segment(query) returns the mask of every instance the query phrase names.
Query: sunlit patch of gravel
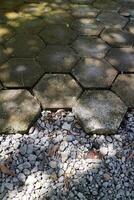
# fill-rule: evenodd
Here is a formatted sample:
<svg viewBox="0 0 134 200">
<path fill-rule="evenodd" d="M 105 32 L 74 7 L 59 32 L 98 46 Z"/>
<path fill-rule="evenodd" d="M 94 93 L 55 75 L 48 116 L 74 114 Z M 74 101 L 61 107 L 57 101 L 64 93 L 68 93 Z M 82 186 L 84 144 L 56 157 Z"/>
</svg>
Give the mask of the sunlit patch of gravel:
<svg viewBox="0 0 134 200">
<path fill-rule="evenodd" d="M 134 110 L 128 112 L 123 122 L 116 135 L 109 136 L 99 135 L 88 135 L 84 132 L 79 123 L 71 111 L 59 110 L 55 112 L 47 111 L 43 111 L 40 118 L 39 118 L 34 127 L 30 127 L 29 134 L 0 135 L 0 157 L 2 164 L 7 158 L 10 169 L 15 172 L 15 176 L 9 176 L 0 172 L 0 199 L 7 200 L 35 200 L 39 199 L 64 200 L 113 200 L 134 200 L 134 169 L 133 165 L 134 157 Z"/>
</svg>

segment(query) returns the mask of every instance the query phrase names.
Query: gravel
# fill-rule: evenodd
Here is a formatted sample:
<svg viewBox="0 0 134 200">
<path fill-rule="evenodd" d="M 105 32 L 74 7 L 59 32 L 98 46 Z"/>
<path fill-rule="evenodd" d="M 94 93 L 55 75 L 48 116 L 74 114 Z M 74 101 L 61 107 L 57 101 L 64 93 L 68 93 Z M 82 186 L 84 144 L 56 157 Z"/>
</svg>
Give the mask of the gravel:
<svg viewBox="0 0 134 200">
<path fill-rule="evenodd" d="M 5 200 L 36 200 L 38 199 L 45 200 L 49 199 L 54 200 L 90 200 L 134 200 L 134 170 L 133 166 L 134 156 L 134 110 L 130 110 L 126 115 L 117 133 L 118 134 L 108 136 L 102 135 L 88 135 L 84 132 L 79 123 L 71 111 L 66 111 L 61 109 L 55 112 L 47 111 L 43 111 L 40 117 L 34 125 L 30 129 L 28 134 L 0 135 L 0 154 L 2 158 L 1 162 L 6 162 L 11 170 L 15 172 L 14 177 L 0 172 L 0 199 Z"/>
</svg>

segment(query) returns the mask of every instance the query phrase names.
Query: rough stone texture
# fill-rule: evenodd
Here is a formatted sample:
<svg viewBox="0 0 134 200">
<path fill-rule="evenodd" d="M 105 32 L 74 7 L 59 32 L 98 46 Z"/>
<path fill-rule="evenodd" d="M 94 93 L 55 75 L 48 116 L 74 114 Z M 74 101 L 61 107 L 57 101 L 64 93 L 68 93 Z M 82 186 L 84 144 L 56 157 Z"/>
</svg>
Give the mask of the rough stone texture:
<svg viewBox="0 0 134 200">
<path fill-rule="evenodd" d="M 81 91 L 81 89 L 75 81 L 70 75 L 56 74 L 46 74 L 36 86 L 34 89 L 34 93 L 41 103 L 44 109 L 45 108 L 57 108 L 68 107 L 72 107 L 73 104 L 80 93 Z"/>
<path fill-rule="evenodd" d="M 125 15 L 125 17 L 127 13 L 127 16 L 131 16 L 134 17 L 134 3 L 132 2 L 127 2 L 125 3 L 124 3 L 119 12 L 120 12 L 121 15 Z"/>
<path fill-rule="evenodd" d="M 78 57 L 74 52 L 69 46 L 56 46 L 52 45 L 54 46 L 48 46 L 42 51 L 40 53 L 37 59 L 40 64 L 42 65 L 46 72 L 70 72 L 71 69 L 75 64 L 78 59 Z"/>
<path fill-rule="evenodd" d="M 40 39 L 38 36 L 33 36 L 29 34 L 21 34 L 17 35 L 13 38 L 9 40 L 6 44 L 6 47 L 11 49 L 12 55 L 12 56 L 17 57 L 33 57 L 37 55 L 45 46 L 45 45 Z"/>
<path fill-rule="evenodd" d="M 102 24 L 93 19 L 83 18 L 79 19 L 78 19 L 74 21 L 73 20 L 72 27 L 72 28 L 78 32 L 80 36 L 81 35 L 85 35 L 90 36 L 90 35 L 95 36 L 99 35 L 103 29 L 104 28 Z"/>
<path fill-rule="evenodd" d="M 110 10 L 111 11 L 112 10 L 117 11 L 120 7 L 120 3 L 119 5 L 116 1 L 112 0 L 95 0 L 93 6 L 97 8 L 98 9 L 103 10 L 107 10 L 105 11 Z"/>
<path fill-rule="evenodd" d="M 90 88 L 94 87 L 98 88 L 109 87 L 116 76 L 117 74 L 117 72 L 110 64 L 103 60 L 102 62 L 102 60 L 90 58 L 88 57 L 78 63 L 75 68 L 73 68 L 72 72 L 73 74 L 76 78 L 82 85 L 83 87 Z"/>
<path fill-rule="evenodd" d="M 134 74 L 122 74 L 118 76 L 113 85 L 112 89 L 115 93 L 119 95 L 120 97 L 128 107 L 134 107 Z"/>
<path fill-rule="evenodd" d="M 106 28 L 112 28 L 110 27 L 115 28 L 123 28 L 126 24 L 128 21 L 125 17 L 121 16 L 117 13 L 115 12 L 106 11 L 102 13 L 97 17 L 97 20 L 103 23 Z"/>
<path fill-rule="evenodd" d="M 37 63 L 36 63 L 34 59 L 28 58 L 22 59 L 24 58 L 13 58 L 9 60 L 0 67 L 0 78 L 4 85 L 4 86 L 9 87 L 31 87 L 37 82 L 39 78 L 43 75 L 44 71 L 43 67 L 42 67 Z"/>
<path fill-rule="evenodd" d="M 89 7 L 89 5 L 82 5 L 76 4 L 74 5 L 75 4 L 71 5 L 71 14 L 75 17 L 80 18 L 84 17 L 82 18 L 87 17 L 96 17 L 99 12 L 100 11 L 92 7 Z"/>
<path fill-rule="evenodd" d="M 100 91 L 95 90 L 91 91 L 85 91 L 81 97 L 73 107 L 73 111 L 75 114 L 80 120 L 83 125 L 83 127 L 87 133 L 107 134 L 115 134 L 121 122 L 123 117 L 125 114 L 127 110 L 126 106 L 124 104 L 120 99 L 120 98 L 110 91 Z"/>
<path fill-rule="evenodd" d="M 44 0 L 27 0 L 21 1 L 1 0 L 0 3 L 0 84 L 0 91 L 2 84 L 3 90 L 14 89 L 18 90 L 19 88 L 30 89 L 40 86 L 38 92 L 42 98 L 48 95 L 48 107 L 54 106 L 63 107 L 72 107 L 72 99 L 76 99 L 83 88 L 83 92 L 87 88 L 91 91 L 95 89 L 101 92 L 109 89 L 116 83 L 117 71 L 122 72 L 128 72 L 133 75 L 134 69 L 134 35 L 133 37 L 134 29 L 133 6 L 134 0 Z M 47 107 L 44 102 L 42 107 Z M 130 91 L 128 98 L 132 96 Z M 80 88 L 79 84 L 84 87 Z M 53 100 L 50 105 L 49 101 Z"/>
<path fill-rule="evenodd" d="M 101 35 L 101 38 L 105 41 L 112 46 L 121 47 L 132 46 L 134 42 L 134 35 L 126 31 L 124 31 L 120 29 L 115 29 L 111 28 L 109 29 L 105 29 Z"/>
<path fill-rule="evenodd" d="M 132 33 L 133 35 L 134 33 L 134 18 L 130 18 L 130 20 L 126 27 L 126 29 Z"/>
<path fill-rule="evenodd" d="M 104 57 L 106 53 L 109 48 L 107 44 L 102 41 L 101 39 L 93 37 L 79 36 L 75 42 L 73 43 L 73 47 L 78 53 L 79 54 L 84 57 L 92 56 L 93 57 L 102 58 Z"/>
<path fill-rule="evenodd" d="M 67 24 L 67 25 L 71 23 L 73 19 L 67 11 L 63 9 L 59 8 L 55 10 L 53 10 L 50 12 L 46 13 L 43 19 L 44 23 L 49 24 L 65 24 L 63 25 Z"/>
<path fill-rule="evenodd" d="M 1 91 L 0 92 L 0 133 L 7 133 L 22 132 L 26 132 L 31 124 L 32 122 L 39 113 L 40 111 L 40 107 L 38 103 L 37 102 L 28 91 L 24 90 L 3 90 Z"/>
<path fill-rule="evenodd" d="M 45 27 L 42 31 L 41 31 L 39 35 L 43 38 L 44 41 L 49 44 L 65 45 L 71 43 L 76 37 L 77 36 L 75 32 L 68 27 L 66 26 L 68 25 L 55 25 L 51 24 L 46 26 Z"/>
<path fill-rule="evenodd" d="M 15 31 L 20 34 L 26 34 L 28 33 L 32 35 L 34 34 L 38 34 L 39 31 L 44 27 L 44 23 L 43 23 L 42 19 L 33 17 L 31 15 L 29 16 L 28 14 L 28 16 L 25 14 L 21 13 L 21 15 L 20 15 L 18 20 L 16 20 L 17 26 L 14 26 Z"/>
<path fill-rule="evenodd" d="M 106 56 L 106 58 L 108 61 L 109 62 L 119 70 L 119 71 L 124 72 L 134 72 L 134 49 L 132 48 L 114 48 L 110 50 Z"/>
</svg>

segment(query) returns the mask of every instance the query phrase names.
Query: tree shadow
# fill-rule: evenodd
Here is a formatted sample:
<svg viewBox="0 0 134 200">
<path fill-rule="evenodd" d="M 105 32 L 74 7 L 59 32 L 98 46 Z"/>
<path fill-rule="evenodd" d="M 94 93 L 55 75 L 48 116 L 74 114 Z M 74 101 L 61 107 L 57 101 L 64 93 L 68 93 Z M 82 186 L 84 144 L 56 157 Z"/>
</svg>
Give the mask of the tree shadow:
<svg viewBox="0 0 134 200">
<path fill-rule="evenodd" d="M 125 157 L 125 162 L 129 165 L 132 161 L 129 157 L 133 149 L 133 140 L 132 133 L 127 126 L 128 121 L 124 120 L 116 135 L 111 136 L 114 142 L 107 141 L 105 136 L 100 136 L 86 135 L 81 128 L 77 119 L 71 122 L 71 130 L 67 132 L 67 136 L 74 136 L 76 141 L 78 142 L 76 146 L 71 148 L 69 154 L 68 161 L 62 162 L 62 155 L 59 150 L 61 143 L 55 143 L 55 133 L 58 134 L 58 131 L 66 131 L 61 128 L 55 129 L 51 129 L 51 124 L 56 122 L 54 118 L 51 118 L 49 114 L 46 119 L 44 117 L 44 124 L 49 122 L 50 128 L 41 127 L 40 118 L 35 125 L 36 129 L 31 134 L 21 136 L 20 134 L 4 136 L 1 142 L 2 150 L 5 151 L 5 144 L 7 145 L 9 138 L 12 138 L 12 144 L 9 144 L 10 148 L 6 148 L 6 154 L 9 155 L 8 159 L 8 163 L 11 169 L 17 174 L 13 177 L 0 173 L 1 181 L 0 180 L 1 186 L 1 199 L 5 199 L 22 198 L 27 198 L 28 193 L 31 192 L 31 199 L 43 199 L 41 200 L 50 199 L 74 199 L 73 193 L 80 199 L 115 199 L 117 194 L 118 189 L 114 187 L 121 183 L 124 188 L 122 173 L 125 173 L 126 179 L 129 183 L 129 187 L 133 192 L 133 184 L 128 180 L 128 176 L 131 176 L 132 171 L 130 170 L 124 172 L 123 168 L 118 167 L 122 164 L 122 157 Z M 3 184 L 8 182 L 13 183 L 16 187 L 8 189 L 5 186 L 3 189 Z M 99 153 L 96 159 L 92 154 L 88 154 L 92 151 L 95 151 Z M 57 166 L 53 168 L 50 168 L 52 160 L 57 162 Z M 66 115 L 58 121 L 62 128 L 63 120 L 66 120 Z M 129 109 L 129 113 L 125 117 L 129 119 L 129 115 L 134 111 Z M 86 136 L 88 145 L 85 146 L 85 138 Z M 77 158 L 76 160 L 73 154 L 76 151 Z M 59 179 L 62 175 L 64 178 L 63 182 Z M 36 139 L 37 137 L 41 138 L 40 142 Z M 37 188 L 35 182 L 39 182 Z M 121 193 L 120 199 L 124 198 Z M 39 175 L 43 176 L 42 181 Z M 106 189 L 109 193 L 104 193 Z M 80 163 L 76 165 L 76 161 Z M 115 193 L 111 193 L 114 189 Z M 47 133 L 47 132 L 49 132 L 49 137 Z M 130 146 L 128 151 L 129 144 Z M 24 195 L 24 191 L 26 191 Z M 3 194 L 5 198 L 2 195 Z"/>
<path fill-rule="evenodd" d="M 40 31 L 48 25 L 59 24 L 63 24 L 70 29 L 75 31 L 77 33 L 77 37 L 80 36 L 87 38 L 87 44 L 83 43 L 80 44 L 80 48 L 87 57 L 92 56 L 88 50 L 87 50 L 90 45 L 90 40 L 93 35 L 95 41 L 99 37 L 104 26 L 101 22 L 97 22 L 95 18 L 99 13 L 101 11 L 94 8 L 90 16 L 90 10 L 81 14 L 82 11 L 77 11 L 78 8 L 71 7 L 70 2 L 68 1 L 40 1 L 35 0 L 31 1 L 25 0 L 25 6 L 22 1 L 3 1 L 0 2 L 0 12 L 1 10 L 0 19 L 0 51 L 2 52 L 0 55 L 0 80 L 2 83 L 2 89 L 18 89 L 23 88 L 32 90 L 34 85 L 41 79 L 46 72 L 42 65 L 41 70 L 43 71 L 36 73 L 40 76 L 36 78 L 33 84 L 27 85 L 20 83 L 20 79 L 23 75 L 28 73 L 30 66 L 25 64 L 25 62 L 21 64 L 22 65 L 26 66 L 25 73 L 21 70 L 17 71 L 19 78 L 15 80 L 15 85 L 7 86 L 6 82 L 10 82 L 10 78 L 15 74 L 9 61 L 7 67 L 4 67 L 5 62 L 11 59 L 23 57 L 28 57 L 24 59 L 34 59 L 37 64 L 37 59 L 35 59 L 46 46 L 49 46 L 49 41 L 48 43 L 39 36 Z M 40 199 L 53 199 L 55 194 L 55 189 L 50 188 L 50 186 L 53 181 L 56 177 L 54 174 L 56 170 L 46 170 L 49 165 L 48 146 L 53 145 L 53 141 L 49 140 L 45 148 L 43 142 L 42 145 L 34 144 L 33 139 L 28 139 L 29 135 L 25 135 L 25 138 L 18 145 L 15 138 L 16 145 L 16 149 L 13 153 L 9 151 L 10 159 L 15 158 L 17 161 L 9 163 L 12 169 L 18 167 L 18 162 L 21 158 L 19 150 L 27 144 L 33 146 L 33 155 L 38 156 L 37 161 L 37 166 L 32 165 L 27 169 L 31 172 L 37 171 L 39 173 L 46 175 L 46 184 L 50 189 L 48 194 L 50 195 L 44 196 L 45 190 L 45 186 L 42 192 Z M 97 175 L 102 165 L 107 165 L 103 159 L 97 166 L 93 164 L 93 167 L 85 169 L 85 173 L 80 174 L 80 169 L 78 169 L 77 191 L 83 191 L 86 198 L 92 200 L 97 199 L 97 195 L 101 193 L 102 189 L 100 179 Z M 64 196 L 64 191 L 58 186 L 61 191 L 59 195 L 56 199 L 71 199 L 70 192 L 72 188 L 72 183 L 74 178 L 71 174 L 69 177 L 66 177 L 66 182 L 64 186 L 66 191 L 66 196 Z M 84 176 L 93 172 L 94 171 L 93 179 L 98 186 L 92 188 L 92 180 L 87 178 L 86 183 L 82 182 L 84 181 L 81 175 Z M 122 66 L 121 71 L 119 68 L 119 73 L 125 71 L 125 67 L 118 58 L 114 58 L 114 62 L 113 66 L 117 70 L 116 64 Z M 14 37 L 19 36 L 25 40 L 24 44 L 16 46 L 16 40 L 14 43 Z M 103 44 L 97 44 L 91 47 L 91 51 L 98 47 L 96 54 L 101 51 Z M 16 185 L 20 185 L 19 189 L 25 187 L 25 181 L 19 181 L 17 178 Z M 84 57 L 77 52 L 77 49 L 72 47 L 69 42 L 69 45 L 80 59 Z M 3 126 L 11 120 L 10 115 L 7 114 Z M 0 108 L 4 114 L 6 109 L 0 101 Z M 107 76 L 109 69 L 103 72 L 103 77 Z M 3 182 L 7 176 L 0 174 Z M 89 150 L 93 148 L 98 149 L 96 144 L 90 147 Z M 9 191 L 9 195 L 18 190 L 16 186 L 16 190 Z M 86 187 L 91 187 L 90 193 L 86 191 Z M 110 194 L 104 197 L 102 195 L 102 199 L 108 199 Z M 20 69 L 20 65 L 16 66 L 15 70 Z M 39 156 L 38 153 L 42 147 L 42 152 Z M 66 73 L 71 75 L 72 69 Z M 12 100 L 14 102 L 22 96 L 16 98 Z M 87 45 L 82 50 L 81 45 Z M 45 132 L 42 135 L 42 141 L 45 136 Z M 77 83 L 82 86 L 82 84 L 76 79 Z M 89 9 L 93 9 L 92 5 L 89 5 Z M 60 70 L 56 73 L 63 73 L 63 68 L 61 72 Z M 111 187 L 109 180 L 107 187 Z M 19 104 L 24 103 L 22 98 Z M 119 147 L 113 147 L 115 151 Z M 116 159 L 112 155 L 110 159 Z M 107 166 L 107 172 L 108 172 L 110 166 Z M 124 50 L 120 49 L 118 51 L 122 52 Z M 21 55 L 17 53 L 21 50 Z M 47 73 L 49 73 L 49 65 L 48 67 Z M 50 72 L 55 74 L 55 70 Z M 72 158 L 71 163 L 75 162 Z M 101 145 L 101 141 L 100 140 L 99 149 Z M 52 59 L 56 56 L 53 54 Z M 81 15 L 83 19 L 79 19 Z M 26 56 L 30 52 L 30 56 Z M 81 88 L 85 90 L 85 86 Z M 31 39 L 26 35 L 31 36 Z M 123 81 L 123 84 L 128 84 Z M 25 176 L 28 178 L 29 174 Z M 56 172 L 57 174 L 60 167 Z M 103 45 L 106 45 L 105 41 Z M 107 44 L 107 45 L 109 49 L 109 44 Z M 82 147 L 81 141 L 79 141 Z M 60 166 L 60 160 L 58 165 Z M 7 178 L 11 179 L 13 178 L 9 177 Z M 100 31 L 95 31 L 99 29 Z M 97 87 L 92 87 L 93 89 Z M 41 43 L 41 45 L 37 44 Z"/>
</svg>

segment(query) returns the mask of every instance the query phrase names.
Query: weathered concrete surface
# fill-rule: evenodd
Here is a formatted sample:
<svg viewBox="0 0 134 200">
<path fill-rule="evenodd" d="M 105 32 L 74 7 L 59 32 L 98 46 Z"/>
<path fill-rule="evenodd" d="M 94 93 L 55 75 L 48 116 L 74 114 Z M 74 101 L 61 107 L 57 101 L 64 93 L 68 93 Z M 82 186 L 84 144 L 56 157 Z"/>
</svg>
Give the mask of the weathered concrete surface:
<svg viewBox="0 0 134 200">
<path fill-rule="evenodd" d="M 120 29 L 115 29 L 111 28 L 109 29 L 105 29 L 101 35 L 101 38 L 105 41 L 110 45 L 116 47 L 128 47 L 133 45 L 134 41 L 134 35 L 126 31 L 124 31 Z"/>
<path fill-rule="evenodd" d="M 124 17 L 119 15 L 117 12 L 113 11 L 114 12 L 108 11 L 104 11 L 106 12 L 102 12 L 97 18 L 97 20 L 103 23 L 106 28 L 111 28 L 109 27 L 116 28 L 123 28 L 127 23 L 128 21 L 129 20 Z"/>
<path fill-rule="evenodd" d="M 99 58 L 103 58 L 108 50 L 109 48 L 109 46 L 99 38 L 94 37 L 80 36 L 79 36 L 75 42 L 74 42 L 72 46 L 80 56 L 85 57 L 91 56 L 94 57 Z"/>
<path fill-rule="evenodd" d="M 106 56 L 107 61 L 117 68 L 118 71 L 123 72 L 134 72 L 134 49 L 132 48 L 112 48 L 108 53 Z"/>
<path fill-rule="evenodd" d="M 58 24 L 54 25 L 51 24 L 46 26 L 45 27 L 39 34 L 47 44 L 64 45 L 69 44 L 75 39 L 77 35 L 76 32 L 75 32 L 65 25 L 56 25 Z"/>
<path fill-rule="evenodd" d="M 27 57 L 35 57 L 45 46 L 45 45 L 39 37 L 34 35 L 28 34 L 19 34 L 17 35 L 13 38 L 11 39 L 5 44 L 6 48 L 10 48 L 11 49 L 11 53 L 12 57 L 26 58 Z"/>
<path fill-rule="evenodd" d="M 27 131 L 31 124 L 39 114 L 40 112 L 40 106 L 37 102 L 29 92 L 25 90 L 4 90 L 0 91 L 0 133 L 15 133 L 19 132 L 23 133 Z"/>
<path fill-rule="evenodd" d="M 56 74 L 46 74 L 35 87 L 34 90 L 34 92 L 36 96 L 39 100 L 44 108 L 67 108 L 72 107 L 72 106 L 75 102 L 81 91 L 81 89 L 77 83 L 75 81 L 70 75 Z"/>
<path fill-rule="evenodd" d="M 112 82 L 115 78 L 117 74 L 117 71 L 108 63 L 104 60 L 97 59 L 88 57 L 82 60 L 73 68 L 72 72 L 76 79 L 80 82 L 83 87 L 88 88 L 102 88 L 109 87 L 112 83 Z"/>
<path fill-rule="evenodd" d="M 96 36 L 98 36 L 104 28 L 104 26 L 100 23 L 93 19 L 83 18 L 81 18 L 76 20 L 72 23 L 71 27 L 73 27 L 71 28 L 78 32 L 79 35 Z"/>
<path fill-rule="evenodd" d="M 94 91 L 87 90 L 89 91 L 85 91 L 81 97 L 73 107 L 73 111 L 75 114 L 80 120 L 83 126 L 83 127 L 87 133 L 106 134 L 115 134 L 127 110 L 127 108 L 124 104 L 120 99 L 120 98 L 110 91 L 102 91 L 92 90 Z"/>
<path fill-rule="evenodd" d="M 44 73 L 44 69 L 36 62 L 35 61 L 34 59 L 30 58 L 12 58 L 10 59 L 0 67 L 0 78 L 3 83 L 5 87 L 32 87 Z"/>
<path fill-rule="evenodd" d="M 100 131 L 100 133 L 115 132 L 123 115 L 118 118 L 119 107 L 124 111 L 127 107 L 119 103 L 118 95 L 129 107 L 134 107 L 133 98 L 133 89 L 131 85 L 133 84 L 134 62 L 134 17 L 133 0 L 40 0 L 19 0 L 15 1 L 9 0 L 0 0 L 0 91 L 9 94 L 9 88 L 14 91 L 15 100 L 11 100 L 10 105 L 16 105 L 20 98 L 16 97 L 21 88 L 28 89 L 38 97 L 44 108 L 49 107 L 72 107 L 76 99 L 84 92 L 82 99 L 86 101 L 89 98 L 85 94 L 87 88 L 94 98 L 94 103 L 91 104 L 92 109 L 100 111 L 100 115 L 96 112 L 96 116 L 103 128 L 103 132 L 97 124 L 94 124 L 94 129 L 92 127 L 89 129 Z M 27 103 L 25 103 L 21 114 L 20 122 L 16 127 L 22 127 L 21 123 L 21 118 L 26 120 L 27 110 Z M 9 128 L 9 132 L 14 131 L 11 127 L 11 122 L 8 117 L 2 118 L 2 123 Z M 104 105 L 108 105 L 108 113 L 113 112 L 115 116 L 117 110 L 117 119 L 113 122 L 107 115 L 107 111 Z M 7 112 L 10 119 L 17 118 L 18 114 L 14 115 L 12 114 L 15 109 L 10 111 L 7 105 Z M 100 102 L 100 95 L 96 96 L 92 93 L 94 89 L 103 94 Z M 27 92 L 21 98 L 22 102 L 27 102 Z M 30 125 L 36 113 L 32 117 L 28 118 L 28 124 Z M 29 104 L 34 101 L 34 97 L 30 96 Z M 131 74 L 122 76 L 116 73 L 120 74 L 125 72 Z M 87 115 L 86 123 L 92 125 Z M 5 102 L 2 99 L 2 104 L 6 110 Z M 114 90 L 115 94 L 110 93 L 111 88 Z M 10 103 L 10 94 L 7 97 Z M 124 86 L 124 79 L 127 84 Z M 101 111 L 104 117 L 101 118 Z M 111 94 L 113 98 L 110 100 Z M 28 125 L 23 129 L 27 129 Z M 110 119 L 108 123 L 107 119 Z"/>
<path fill-rule="evenodd" d="M 134 74 L 122 74 L 118 76 L 114 83 L 112 87 L 112 89 L 119 97 L 120 95 L 120 97 L 128 107 L 133 107 L 134 105 Z"/>
<path fill-rule="evenodd" d="M 45 70 L 45 72 L 70 72 L 72 68 L 75 64 L 79 58 L 73 50 L 68 46 L 58 45 L 60 46 L 54 45 L 48 45 L 44 50 L 40 52 L 39 56 L 37 58 L 38 61 Z"/>
</svg>

